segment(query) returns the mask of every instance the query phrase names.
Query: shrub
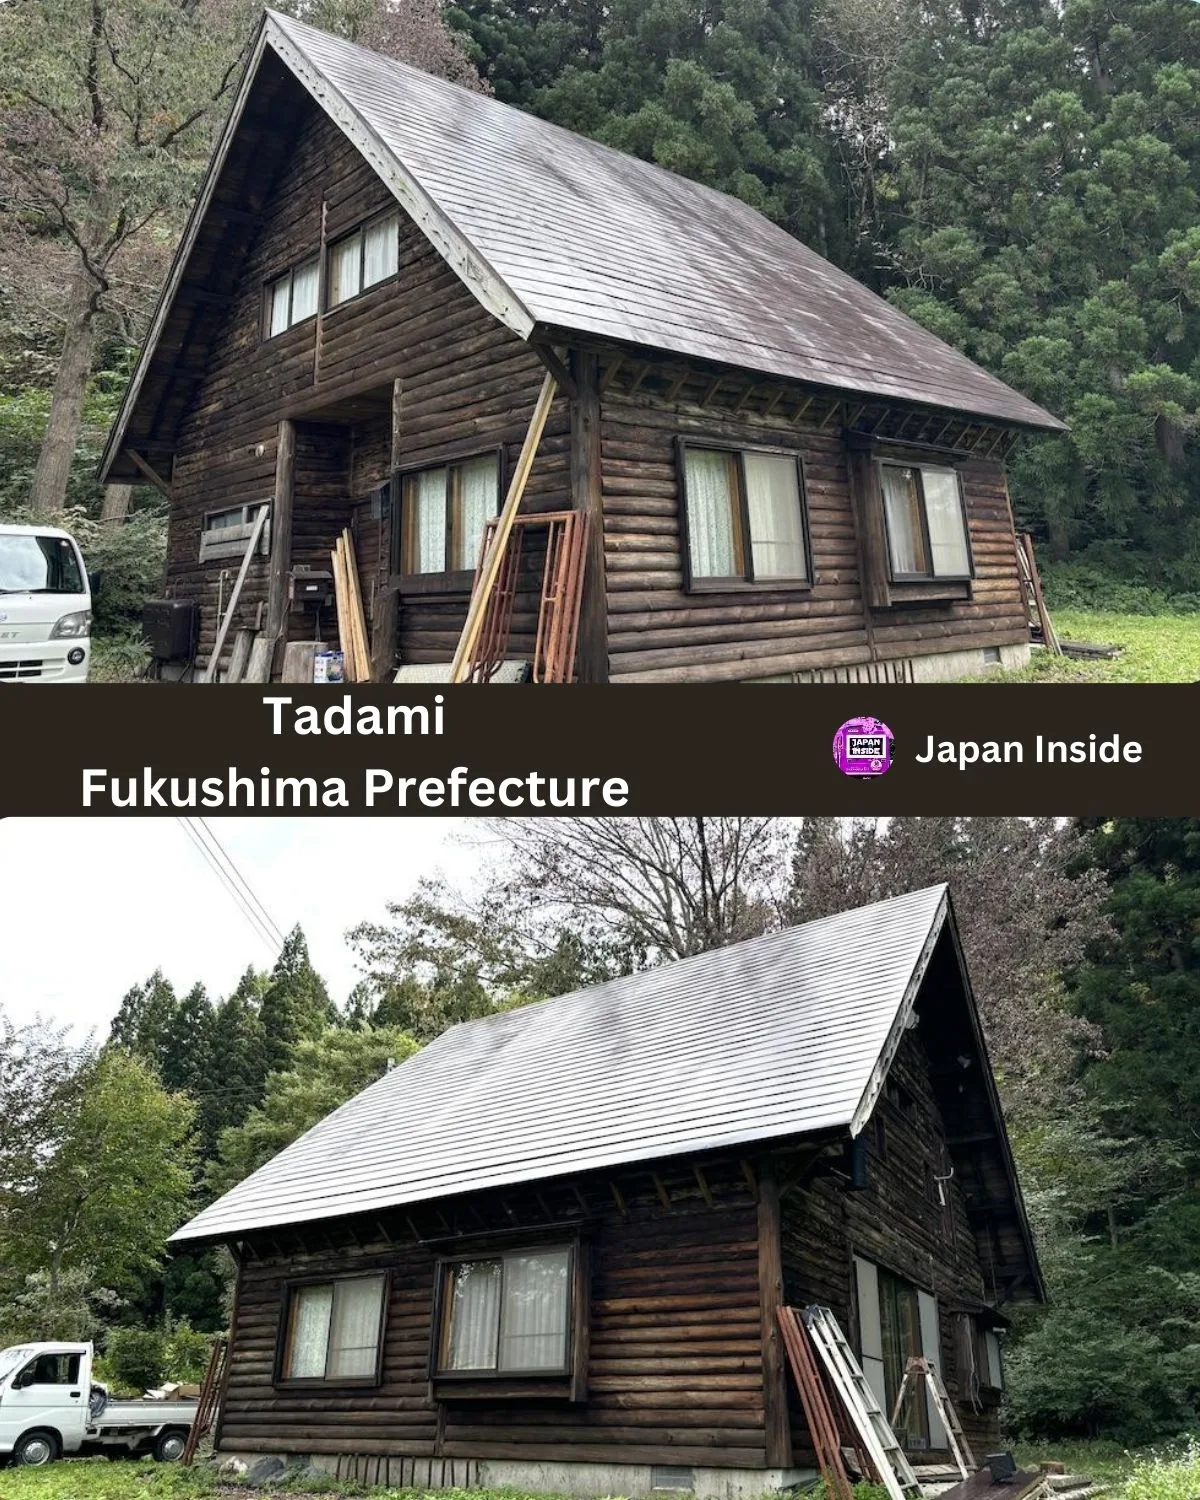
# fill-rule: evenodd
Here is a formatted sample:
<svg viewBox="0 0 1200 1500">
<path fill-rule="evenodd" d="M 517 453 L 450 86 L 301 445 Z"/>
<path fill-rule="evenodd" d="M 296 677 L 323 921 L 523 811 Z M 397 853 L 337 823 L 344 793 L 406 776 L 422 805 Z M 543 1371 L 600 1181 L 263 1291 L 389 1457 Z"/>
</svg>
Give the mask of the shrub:
<svg viewBox="0 0 1200 1500">
<path fill-rule="evenodd" d="M 1194 1439 L 1182 1453 L 1175 1456 L 1157 1455 L 1139 1461 L 1130 1477 L 1121 1488 L 1119 1500 L 1194 1500 L 1200 1493 L 1200 1445 Z"/>
<path fill-rule="evenodd" d="M 194 1329 L 186 1320 L 180 1320 L 169 1333 L 166 1339 L 164 1354 L 164 1375 L 167 1380 L 183 1383 L 192 1383 L 201 1381 L 208 1367 L 214 1340 L 213 1336 Z"/>
<path fill-rule="evenodd" d="M 139 1392 L 157 1386 L 163 1379 L 166 1356 L 167 1335 L 161 1330 L 124 1327 L 112 1330 L 105 1353 L 105 1364 L 115 1382 Z"/>
</svg>

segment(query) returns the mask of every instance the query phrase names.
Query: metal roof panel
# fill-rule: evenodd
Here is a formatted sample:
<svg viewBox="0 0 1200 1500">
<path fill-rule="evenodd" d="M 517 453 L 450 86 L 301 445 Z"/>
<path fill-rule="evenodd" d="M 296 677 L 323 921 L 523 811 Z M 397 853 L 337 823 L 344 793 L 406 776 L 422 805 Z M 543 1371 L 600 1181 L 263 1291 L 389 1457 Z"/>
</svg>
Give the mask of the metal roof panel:
<svg viewBox="0 0 1200 1500">
<path fill-rule="evenodd" d="M 936 886 L 454 1027 L 334 1112 L 178 1231 L 174 1241 L 238 1236 L 255 1229 L 350 1214 L 502 1185 L 835 1128 L 858 1129 L 857 1115 L 903 1021 L 948 908 L 946 886 Z"/>
</svg>

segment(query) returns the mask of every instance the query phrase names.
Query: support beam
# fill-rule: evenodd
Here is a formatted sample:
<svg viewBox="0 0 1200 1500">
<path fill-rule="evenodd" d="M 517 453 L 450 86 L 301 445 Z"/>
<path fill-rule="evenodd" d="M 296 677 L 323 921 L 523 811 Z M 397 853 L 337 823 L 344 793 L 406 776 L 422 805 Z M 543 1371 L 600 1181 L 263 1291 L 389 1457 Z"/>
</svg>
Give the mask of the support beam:
<svg viewBox="0 0 1200 1500">
<path fill-rule="evenodd" d="M 544 366 L 554 377 L 558 386 L 573 400 L 577 393 L 573 375 L 551 345 L 534 342 L 531 346 Z"/>
<path fill-rule="evenodd" d="M 126 453 L 138 469 L 150 483 L 154 487 L 160 491 L 166 498 L 170 499 L 170 490 L 166 481 L 138 451 L 132 448 L 126 448 Z"/>
<path fill-rule="evenodd" d="M 388 545 L 381 562 L 380 576 L 376 579 L 372 604 L 371 641 L 371 677 L 373 681 L 387 682 L 392 678 L 396 652 L 398 603 L 397 593 L 388 585 L 392 569 L 391 559 L 396 555 L 397 535 L 401 511 L 401 499 L 396 473 L 402 463 L 403 447 L 402 413 L 404 389 L 403 379 L 396 377 L 393 381 L 391 407 L 390 472 L 390 504 L 388 510 Z M 384 518 L 381 512 L 379 525 L 382 535 Z"/>
<path fill-rule="evenodd" d="M 268 566 L 267 608 L 264 634 L 273 642 L 285 636 L 288 606 L 288 578 L 292 553 L 296 435 L 295 423 L 285 418 L 280 422 L 277 447 L 275 482 L 272 511 L 271 551 Z"/>
<path fill-rule="evenodd" d="M 774 1171 L 770 1163 L 763 1162 L 758 1171 L 759 1189 L 757 1215 L 758 1239 L 758 1270 L 766 1451 L 765 1460 L 767 1468 L 791 1468 L 792 1449 L 787 1397 L 785 1353 L 777 1312 L 784 1304 L 780 1199 Z"/>
<path fill-rule="evenodd" d="M 598 355 L 580 350 L 571 351 L 572 376 L 576 392 L 570 403 L 570 471 L 573 508 L 588 516 L 583 590 L 579 625 L 578 680 L 582 683 L 601 683 L 609 680 L 608 621 L 601 458 L 601 423 Z"/>
</svg>

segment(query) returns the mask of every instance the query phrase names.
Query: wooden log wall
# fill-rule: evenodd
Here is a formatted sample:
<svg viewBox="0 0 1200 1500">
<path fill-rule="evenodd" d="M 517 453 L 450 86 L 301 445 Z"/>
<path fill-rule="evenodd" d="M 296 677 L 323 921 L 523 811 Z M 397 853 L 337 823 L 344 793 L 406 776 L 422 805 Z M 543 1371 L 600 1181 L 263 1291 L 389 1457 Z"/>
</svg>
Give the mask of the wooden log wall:
<svg viewBox="0 0 1200 1500">
<path fill-rule="evenodd" d="M 296 416 L 307 469 L 298 454 L 294 561 L 325 567 L 339 529 L 357 516 L 359 560 L 364 570 L 364 605 L 384 577 L 377 538 L 364 534 L 361 504 L 370 488 L 389 475 L 392 380 L 404 380 L 400 450 L 403 463 L 436 462 L 447 448 L 482 450 L 502 443 L 514 463 L 545 371 L 534 353 L 484 310 L 401 211 L 399 276 L 270 340 L 261 338 L 263 284 L 319 251 L 324 201 L 328 241 L 395 203 L 367 163 L 311 101 L 288 99 L 300 121 L 287 165 L 269 199 L 228 309 L 209 313 L 221 324 L 181 431 L 173 472 L 166 590 L 171 597 L 197 599 L 202 607 L 199 659 L 203 665 L 214 641 L 219 574 L 237 572 L 227 558 L 201 567 L 199 547 L 203 512 L 270 497 L 274 484 L 276 437 L 281 416 Z M 467 608 L 465 592 L 454 598 L 401 600 L 399 651 L 403 661 L 448 660 Z M 569 505 L 568 410 L 564 397 L 556 401 L 527 493 L 526 508 L 556 509 Z M 257 559 L 250 569 L 236 624 L 251 623 L 265 587 L 265 566 Z M 311 629 L 293 616 L 294 633 Z"/>
<path fill-rule="evenodd" d="M 856 1351 L 859 1347 L 853 1257 L 859 1254 L 938 1297 L 940 1329 L 939 1368 L 977 1458 L 995 1449 L 1001 1435 L 995 1407 L 973 1408 L 959 1362 L 958 1317 L 985 1304 L 985 1280 L 960 1181 L 946 1181 L 948 1207 L 938 1205 L 934 1176 L 950 1173 L 950 1156 L 925 1053 L 917 1031 L 906 1033 L 889 1072 L 889 1085 L 864 1133 L 868 1155 L 868 1187 L 854 1192 L 836 1178 L 820 1177 L 782 1197 L 782 1232 L 786 1300 L 800 1308 L 817 1301 L 831 1307 Z M 794 1390 L 790 1391 L 790 1409 L 796 1441 L 803 1443 L 806 1428 Z"/>
<path fill-rule="evenodd" d="M 609 387 L 602 398 L 602 458 L 611 680 L 633 682 L 741 680 L 900 660 L 923 654 L 1028 641 L 1002 463 L 971 460 L 962 464 L 976 577 L 971 598 L 917 608 L 910 606 L 868 611 L 864 603 L 855 517 L 851 502 L 846 442 L 837 423 L 787 422 L 777 415 L 733 411 L 644 393 L 644 383 L 635 394 Z M 694 439 L 786 447 L 802 454 L 805 466 L 816 583 L 810 590 L 762 590 L 689 594 L 684 591 L 675 438 L 681 433 Z"/>
<path fill-rule="evenodd" d="M 221 1451 L 583 1461 L 759 1468 L 766 1466 L 757 1192 L 739 1161 L 676 1161 L 537 1188 L 452 1200 L 429 1209 L 443 1236 L 437 1249 L 417 1238 L 409 1215 L 261 1237 L 242 1260 L 226 1398 L 218 1439 Z M 446 1228 L 469 1225 L 474 1238 L 457 1246 L 480 1245 L 481 1225 L 504 1231 L 515 1245 L 514 1220 L 544 1235 L 563 1207 L 584 1221 L 590 1271 L 586 1401 L 509 1396 L 435 1401 L 427 1376 L 436 1255 L 454 1250 Z M 285 1280 L 371 1268 L 392 1273 L 382 1383 L 378 1389 L 343 1391 L 286 1390 L 272 1385 Z"/>
</svg>

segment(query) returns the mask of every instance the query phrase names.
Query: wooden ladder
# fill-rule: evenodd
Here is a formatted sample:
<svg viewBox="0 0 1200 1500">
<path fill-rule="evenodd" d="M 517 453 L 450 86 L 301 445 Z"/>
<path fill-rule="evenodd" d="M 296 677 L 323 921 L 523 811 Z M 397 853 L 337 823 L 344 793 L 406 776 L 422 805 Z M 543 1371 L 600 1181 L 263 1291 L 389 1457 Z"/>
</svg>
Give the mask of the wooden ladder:
<svg viewBox="0 0 1200 1500">
<path fill-rule="evenodd" d="M 211 1352 L 209 1364 L 202 1383 L 196 1411 L 180 1461 L 186 1467 L 193 1463 L 199 1442 L 213 1427 L 220 1397 L 228 1350 L 227 1339 L 219 1336 L 215 1341 Z"/>
<path fill-rule="evenodd" d="M 893 1411 L 891 1421 L 894 1428 L 909 1390 L 915 1391 L 923 1379 L 946 1434 L 952 1456 L 963 1479 L 967 1479 L 976 1470 L 977 1465 L 954 1408 L 934 1365 L 924 1356 L 912 1356 L 908 1359 Z"/>
<path fill-rule="evenodd" d="M 1031 535 L 1027 533 L 1020 533 L 1015 539 L 1018 568 L 1031 631 L 1036 627 L 1040 634 L 1044 648 L 1053 654 L 1062 654 L 1062 648 L 1045 603 Z"/>
<path fill-rule="evenodd" d="M 852 1489 L 842 1455 L 839 1423 L 829 1400 L 800 1317 L 795 1308 L 785 1305 L 777 1308 L 777 1316 L 790 1366 L 795 1380 L 819 1468 L 829 1500 L 852 1500 Z"/>
<path fill-rule="evenodd" d="M 923 1500 L 921 1487 L 861 1368 L 830 1309 L 814 1304 L 805 1310 L 804 1320 L 815 1347 L 822 1359 L 833 1386 L 877 1473 L 891 1500 Z"/>
</svg>

